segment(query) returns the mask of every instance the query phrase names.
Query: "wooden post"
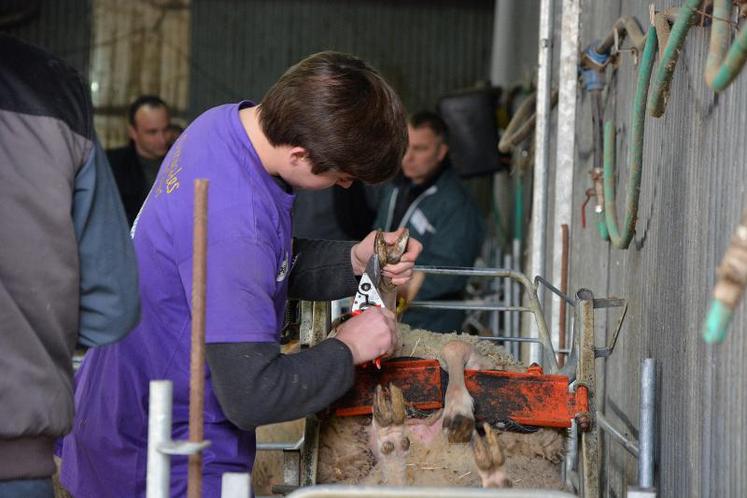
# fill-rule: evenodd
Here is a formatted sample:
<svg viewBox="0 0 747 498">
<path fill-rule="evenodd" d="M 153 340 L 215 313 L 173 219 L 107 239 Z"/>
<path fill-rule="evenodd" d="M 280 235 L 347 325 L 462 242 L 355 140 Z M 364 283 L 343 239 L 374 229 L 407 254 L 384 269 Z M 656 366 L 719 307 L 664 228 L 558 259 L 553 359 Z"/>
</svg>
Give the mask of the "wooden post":
<svg viewBox="0 0 747 498">
<path fill-rule="evenodd" d="M 207 226 L 207 200 L 208 180 L 198 178 L 194 183 L 194 218 L 193 251 L 191 351 L 190 368 L 189 429 L 189 441 L 194 442 L 201 442 L 204 438 L 205 345 L 205 310 L 206 276 Z M 188 463 L 188 498 L 202 498 L 202 456 L 200 452 L 189 456 Z"/>
</svg>

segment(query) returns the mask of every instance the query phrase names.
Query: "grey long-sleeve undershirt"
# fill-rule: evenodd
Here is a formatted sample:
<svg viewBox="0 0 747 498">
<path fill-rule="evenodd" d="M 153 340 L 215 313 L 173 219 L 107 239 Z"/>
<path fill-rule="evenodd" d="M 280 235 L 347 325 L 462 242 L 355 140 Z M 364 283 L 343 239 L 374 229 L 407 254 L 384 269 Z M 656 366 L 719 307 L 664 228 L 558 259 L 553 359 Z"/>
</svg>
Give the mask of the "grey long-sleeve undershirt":
<svg viewBox="0 0 747 498">
<path fill-rule="evenodd" d="M 207 345 L 206 354 L 214 390 L 225 415 L 234 424 L 244 430 L 251 430 L 259 425 L 295 419 L 318 411 L 329 405 L 345 393 L 353 385 L 354 373 L 352 354 L 347 346 L 337 339 L 327 339 L 315 347 L 290 355 L 281 354 L 278 343 L 215 343 Z M 357 282 L 352 270 L 350 252 L 354 242 L 305 240 L 297 238 L 294 242 L 295 264 L 289 277 L 289 297 L 305 299 L 328 300 L 352 295 L 356 290 Z"/>
</svg>

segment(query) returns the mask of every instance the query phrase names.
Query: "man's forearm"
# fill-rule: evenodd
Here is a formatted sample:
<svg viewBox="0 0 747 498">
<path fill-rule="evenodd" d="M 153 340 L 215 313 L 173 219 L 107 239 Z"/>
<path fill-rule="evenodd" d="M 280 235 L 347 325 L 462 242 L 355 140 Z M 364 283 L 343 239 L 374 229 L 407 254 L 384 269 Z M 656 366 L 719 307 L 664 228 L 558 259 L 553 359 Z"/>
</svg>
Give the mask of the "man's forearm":
<svg viewBox="0 0 747 498">
<path fill-rule="evenodd" d="M 241 429 L 250 430 L 259 425 L 296 419 L 321 410 L 343 395 L 353 385 L 354 371 L 351 351 L 342 342 L 335 339 L 328 339 L 314 347 L 293 355 L 282 355 L 277 343 L 216 343 L 207 345 L 206 352 L 213 388 L 224 413 L 229 420 Z"/>
<path fill-rule="evenodd" d="M 294 239 L 294 255 L 297 259 L 290 275 L 288 295 L 292 298 L 311 300 L 333 300 L 354 295 L 357 288 L 357 281 L 353 273 L 351 262 L 351 250 L 355 242 L 300 239 Z"/>
</svg>

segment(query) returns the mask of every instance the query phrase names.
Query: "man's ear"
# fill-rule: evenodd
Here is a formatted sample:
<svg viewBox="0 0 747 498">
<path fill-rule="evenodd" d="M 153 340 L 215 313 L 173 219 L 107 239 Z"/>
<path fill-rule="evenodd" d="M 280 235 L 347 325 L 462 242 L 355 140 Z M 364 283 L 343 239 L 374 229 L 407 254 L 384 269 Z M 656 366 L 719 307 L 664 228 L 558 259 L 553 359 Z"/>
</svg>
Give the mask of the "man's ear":
<svg viewBox="0 0 747 498">
<path fill-rule="evenodd" d="M 135 141 L 136 136 L 136 132 L 135 128 L 131 125 L 128 125 L 128 135 L 131 140 Z"/>
<path fill-rule="evenodd" d="M 308 154 L 307 150 L 303 147 L 297 146 L 292 146 L 288 152 L 289 162 L 292 166 L 303 165 L 304 161 L 308 159 Z"/>
<path fill-rule="evenodd" d="M 448 152 L 449 148 L 447 144 L 442 142 L 439 146 L 438 155 L 438 160 L 439 162 L 443 161 L 443 160 Z"/>
</svg>

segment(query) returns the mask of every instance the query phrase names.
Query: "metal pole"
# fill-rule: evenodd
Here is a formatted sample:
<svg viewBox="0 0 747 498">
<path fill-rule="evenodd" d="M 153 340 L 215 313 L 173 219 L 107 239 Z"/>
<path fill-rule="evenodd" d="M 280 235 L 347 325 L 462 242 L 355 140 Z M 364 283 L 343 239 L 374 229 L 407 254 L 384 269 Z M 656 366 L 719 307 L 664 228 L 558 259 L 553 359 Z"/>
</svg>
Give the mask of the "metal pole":
<svg viewBox="0 0 747 498">
<path fill-rule="evenodd" d="M 639 455 L 639 449 L 637 443 L 633 440 L 630 439 L 615 428 L 604 416 L 601 412 L 597 412 L 595 416 L 596 417 L 596 421 L 600 428 L 616 440 L 630 453 L 637 458 Z"/>
<path fill-rule="evenodd" d="M 564 294 L 568 294 L 568 263 L 569 241 L 569 228 L 567 224 L 561 224 L 562 253 L 561 258 L 561 273 L 559 289 Z M 566 348 L 566 333 L 567 327 L 566 314 L 567 306 L 565 301 L 561 298 L 558 303 L 559 314 L 558 329 L 558 350 Z M 558 366 L 562 368 L 565 362 L 565 355 L 558 355 Z"/>
<path fill-rule="evenodd" d="M 250 484 L 251 478 L 249 473 L 235 473 L 227 472 L 222 475 L 221 490 L 221 498 L 250 498 L 250 492 L 251 486 Z"/>
<path fill-rule="evenodd" d="M 654 434 L 655 412 L 655 391 L 656 383 L 655 360 L 652 358 L 645 358 L 642 362 L 641 369 L 640 400 L 639 457 L 639 486 L 642 488 L 652 488 L 654 481 Z"/>
<path fill-rule="evenodd" d="M 172 382 L 167 380 L 155 380 L 150 382 L 149 401 L 147 460 L 146 498 L 169 498 L 170 469 L 170 456 L 159 451 L 159 447 L 163 444 L 171 441 L 172 405 Z"/>
<path fill-rule="evenodd" d="M 538 80 L 535 137 L 535 165 L 533 179 L 531 245 L 531 268 L 529 274 L 532 276 L 545 274 L 546 227 L 547 221 L 547 197 L 549 158 L 551 74 L 552 64 L 552 34 L 554 11 L 554 0 L 542 0 L 540 6 L 539 47 L 538 60 Z M 530 362 L 541 362 L 539 348 L 532 346 L 530 350 Z M 539 337 L 538 323 L 531 322 L 529 328 L 529 337 Z M 538 299 L 542 303 L 541 292 Z"/>
<path fill-rule="evenodd" d="M 302 435 L 297 441 L 293 442 L 265 443 L 256 443 L 256 451 L 279 451 L 288 450 L 292 451 L 301 449 L 303 445 L 304 441 L 304 437 Z"/>
<path fill-rule="evenodd" d="M 570 489 L 578 490 L 579 488 L 578 478 L 572 479 L 577 470 L 576 466 L 578 455 L 578 427 L 574 418 L 571 423 L 571 424 L 566 441 L 566 454 L 564 464 L 564 474 L 566 486 Z"/>
<path fill-rule="evenodd" d="M 555 286 L 562 289 L 563 276 L 562 233 L 560 228 L 563 224 L 571 228 L 573 199 L 573 185 L 575 154 L 576 117 L 579 23 L 579 0 L 563 0 L 562 10 L 559 80 L 558 121 L 555 175 L 554 202 L 553 247 L 552 280 Z M 556 305 L 548 303 L 552 309 L 550 323 L 559 324 L 562 304 Z M 551 334 L 554 344 L 560 345 L 560 330 L 556 329 Z"/>
<path fill-rule="evenodd" d="M 370 486 L 325 484 L 300 488 L 290 494 L 287 498 L 425 498 L 575 498 L 575 496 L 564 491 L 545 489 L 490 489 L 455 487 L 418 487 L 396 486 Z"/>
<path fill-rule="evenodd" d="M 208 180 L 199 179 L 194 182 L 194 219 L 192 297 L 192 326 L 190 372 L 189 429 L 189 442 L 203 442 L 204 434 L 205 348 L 205 311 L 207 232 L 207 198 Z M 188 461 L 188 498 L 202 498 L 202 456 L 200 452 L 189 455 Z"/>
<path fill-rule="evenodd" d="M 511 307 L 513 298 L 512 286 L 513 280 L 507 277 L 503 279 L 504 286 L 503 290 L 504 296 L 504 305 L 507 307 Z M 510 335 L 510 331 L 512 328 L 513 317 L 514 313 L 511 311 L 506 311 L 504 314 L 504 326 L 503 335 L 506 336 Z M 508 269 L 512 268 L 512 258 L 510 254 L 506 254 L 504 257 L 503 264 L 504 268 Z"/>
<path fill-rule="evenodd" d="M 497 336 L 501 334 L 500 327 L 500 312 L 497 310 L 490 314 L 490 324 L 493 335 Z M 490 289 L 498 297 L 501 286 L 499 279 L 495 279 L 490 282 Z M 502 250 L 499 245 L 495 250 L 495 265 L 498 266 L 502 263 Z"/>
<path fill-rule="evenodd" d="M 521 240 L 514 238 L 512 246 L 512 250 L 513 270 L 516 272 L 521 272 Z M 521 313 L 515 313 L 511 324 L 512 326 L 510 331 L 507 335 L 514 337 L 520 337 L 520 331 Z M 512 284 L 513 301 L 517 306 L 521 306 L 521 287 L 516 283 Z M 520 360 L 520 348 L 518 342 L 511 345 L 512 355 L 518 360 Z"/>
<path fill-rule="evenodd" d="M 494 9 L 494 14 L 492 49 L 492 54 L 490 68 L 490 79 L 493 86 L 508 88 L 519 76 L 516 71 L 514 50 L 509 50 L 517 39 L 514 27 L 516 16 L 516 2 L 512 0 L 495 0 Z"/>
</svg>

